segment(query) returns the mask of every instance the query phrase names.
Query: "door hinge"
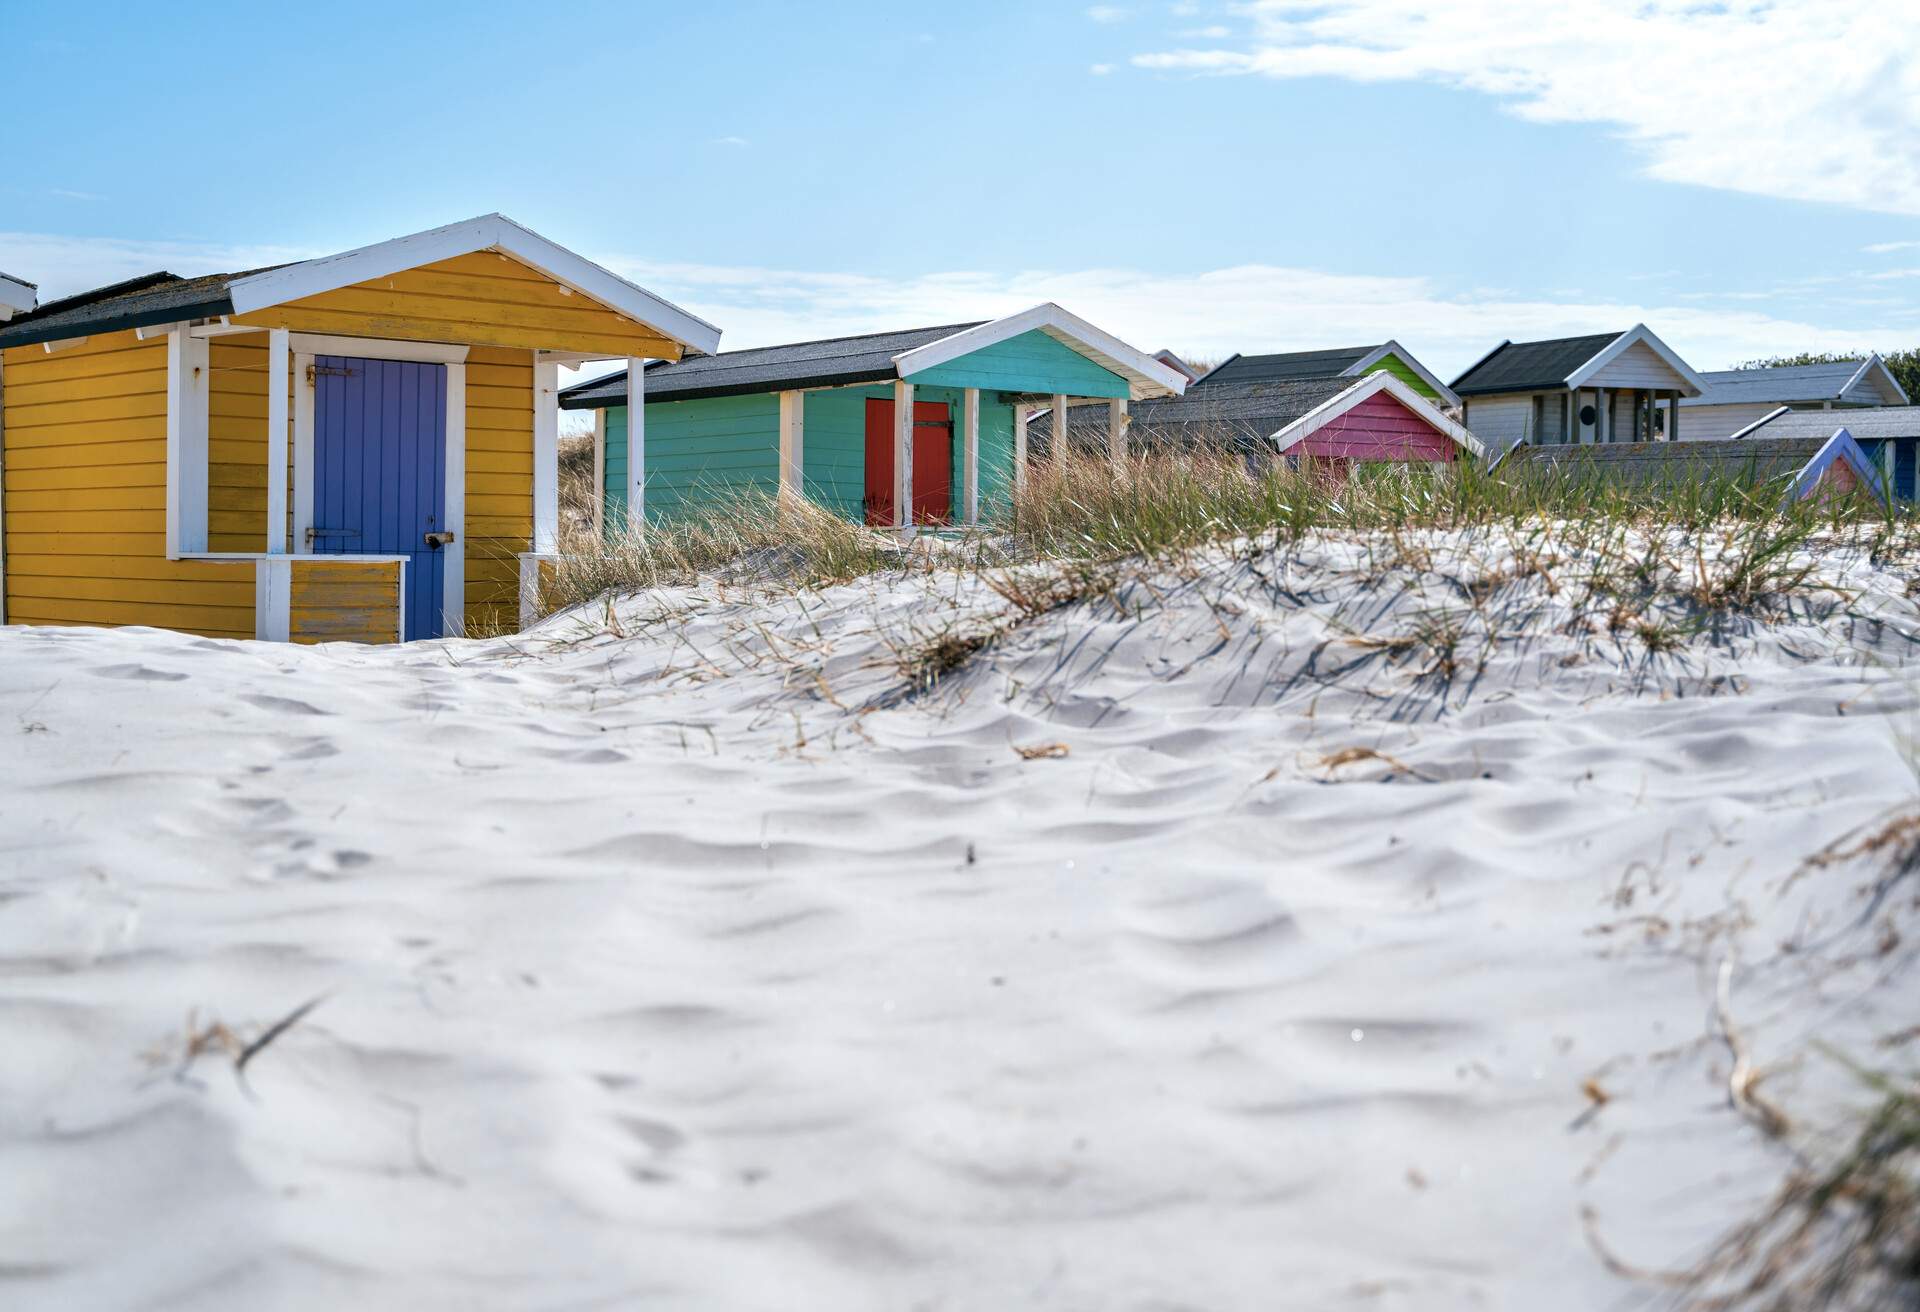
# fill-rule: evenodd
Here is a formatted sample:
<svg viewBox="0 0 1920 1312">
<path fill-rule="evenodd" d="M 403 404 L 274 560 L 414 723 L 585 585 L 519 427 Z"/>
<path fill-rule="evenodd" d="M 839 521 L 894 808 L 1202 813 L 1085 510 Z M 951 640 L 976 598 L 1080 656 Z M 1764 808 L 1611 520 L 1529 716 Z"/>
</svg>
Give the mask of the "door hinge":
<svg viewBox="0 0 1920 1312">
<path fill-rule="evenodd" d="M 307 370 L 307 380 L 310 386 L 318 376 L 356 376 L 359 372 L 353 368 L 316 365 L 308 365 Z"/>
</svg>

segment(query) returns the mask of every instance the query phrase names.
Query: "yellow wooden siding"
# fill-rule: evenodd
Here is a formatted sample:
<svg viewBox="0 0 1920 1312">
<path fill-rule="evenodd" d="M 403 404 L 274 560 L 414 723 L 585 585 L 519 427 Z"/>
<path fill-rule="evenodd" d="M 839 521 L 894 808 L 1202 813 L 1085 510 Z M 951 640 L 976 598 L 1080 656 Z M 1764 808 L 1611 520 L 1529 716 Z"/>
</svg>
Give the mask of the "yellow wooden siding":
<svg viewBox="0 0 1920 1312">
<path fill-rule="evenodd" d="M 387 643 L 399 641 L 400 563 L 391 562 L 330 561 L 321 556 L 294 560 L 290 571 L 289 639 L 301 643 L 340 641 Z"/>
<path fill-rule="evenodd" d="M 4 355 L 4 507 L 6 612 L 10 623 L 156 625 L 214 636 L 251 637 L 254 631 L 254 574 L 252 564 L 165 560 L 166 344 L 163 338 L 141 342 L 129 331 L 103 335 L 50 355 L 38 345 L 8 349 Z"/>
<path fill-rule="evenodd" d="M 679 345 L 502 254 L 482 251 L 233 317 L 234 322 L 320 333 L 517 348 L 595 352 L 607 355 L 679 359 Z"/>
<path fill-rule="evenodd" d="M 467 364 L 467 459 L 465 512 L 465 607 L 467 623 L 479 631 L 492 631 L 502 615 L 510 619 L 518 614 L 518 556 L 531 548 L 533 459 L 533 353 L 477 346 L 469 352 Z"/>
</svg>

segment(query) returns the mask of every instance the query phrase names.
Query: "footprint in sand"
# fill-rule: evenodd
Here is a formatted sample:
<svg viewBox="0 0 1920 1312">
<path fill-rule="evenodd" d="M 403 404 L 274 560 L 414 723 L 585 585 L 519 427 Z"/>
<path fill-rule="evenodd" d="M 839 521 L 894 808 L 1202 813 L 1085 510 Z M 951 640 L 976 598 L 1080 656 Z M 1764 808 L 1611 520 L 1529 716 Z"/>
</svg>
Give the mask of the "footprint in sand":
<svg viewBox="0 0 1920 1312">
<path fill-rule="evenodd" d="M 139 664 L 120 664 L 98 668 L 88 671 L 98 677 L 121 680 L 167 682 L 185 681 L 189 676 L 184 673 L 158 670 Z"/>
<path fill-rule="evenodd" d="M 285 713 L 320 716 L 332 714 L 300 700 L 264 694 L 243 694 L 237 699 L 264 710 Z"/>
</svg>

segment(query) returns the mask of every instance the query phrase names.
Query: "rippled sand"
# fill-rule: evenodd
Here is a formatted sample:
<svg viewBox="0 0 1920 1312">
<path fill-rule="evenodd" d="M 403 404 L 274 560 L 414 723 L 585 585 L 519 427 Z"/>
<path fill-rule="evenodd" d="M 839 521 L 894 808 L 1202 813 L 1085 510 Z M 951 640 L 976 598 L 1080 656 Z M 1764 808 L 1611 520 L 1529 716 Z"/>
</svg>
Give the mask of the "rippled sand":
<svg viewBox="0 0 1920 1312">
<path fill-rule="evenodd" d="M 1912 801 L 1913 610 L 1904 575 L 1838 554 L 1822 568 L 1846 598 L 1805 596 L 1768 624 L 1732 618 L 1652 654 L 1629 632 L 1567 632 L 1565 602 L 1536 579 L 1463 590 L 1434 573 L 1384 572 L 1364 545 L 1326 541 L 1288 560 L 1229 551 L 1030 618 L 979 581 L 934 573 L 770 599 L 716 584 L 559 617 L 521 638 L 378 650 L 225 643 L 154 631 L 0 630 L 0 1306 L 11 1308 L 1518 1308 L 1619 1306 L 1647 1292 L 1599 1255 L 1651 1270 L 1683 1265 L 1776 1186 L 1786 1152 L 1730 1104 L 1714 982 L 1730 962 L 1732 1009 L 1798 1134 L 1863 1099 L 1817 1041 L 1862 1054 L 1916 1015 L 1910 907 L 1872 899 L 1873 860 L 1802 861 Z M 1002 634 L 930 689 L 915 689 L 913 660 L 937 635 Z M 236 1071 L 211 1024 L 244 1042 L 310 998 L 324 1001 Z M 1405 634 L 1479 603 L 1451 663 Z"/>
</svg>

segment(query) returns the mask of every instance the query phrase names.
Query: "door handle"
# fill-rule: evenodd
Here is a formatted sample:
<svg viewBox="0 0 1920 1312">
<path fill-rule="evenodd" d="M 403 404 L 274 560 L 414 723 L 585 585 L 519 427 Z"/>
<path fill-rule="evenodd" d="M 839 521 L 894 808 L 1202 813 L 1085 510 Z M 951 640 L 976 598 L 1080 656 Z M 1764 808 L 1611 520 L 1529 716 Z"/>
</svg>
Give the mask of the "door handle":
<svg viewBox="0 0 1920 1312">
<path fill-rule="evenodd" d="M 450 531 L 436 531 L 423 534 L 423 541 L 431 548 L 436 550 L 455 541 L 457 535 Z"/>
</svg>

